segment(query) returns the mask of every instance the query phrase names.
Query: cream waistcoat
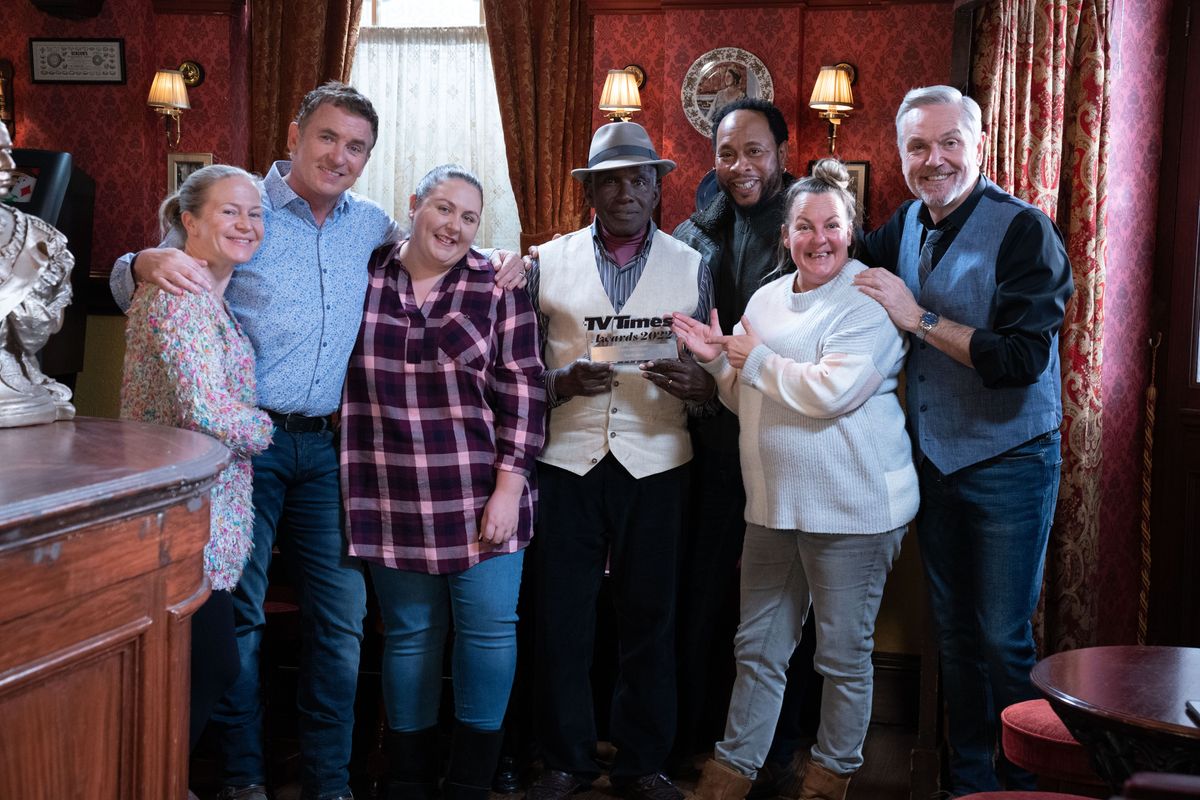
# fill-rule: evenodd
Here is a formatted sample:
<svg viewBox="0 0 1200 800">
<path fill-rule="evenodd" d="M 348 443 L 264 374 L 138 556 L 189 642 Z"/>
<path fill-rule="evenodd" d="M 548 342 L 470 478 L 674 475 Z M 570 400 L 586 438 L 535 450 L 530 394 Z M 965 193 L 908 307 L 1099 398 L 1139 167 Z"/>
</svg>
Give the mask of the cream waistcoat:
<svg viewBox="0 0 1200 800">
<path fill-rule="evenodd" d="M 671 312 L 694 314 L 698 300 L 699 252 L 656 230 L 642 277 L 618 316 L 599 279 L 590 226 L 539 247 L 539 304 L 548 326 L 544 360 L 548 369 L 563 367 L 588 354 L 589 332 L 607 331 L 616 335 L 651 336 L 669 326 Z M 687 463 L 692 455 L 684 402 L 663 391 L 643 377 L 635 364 L 615 365 L 611 391 L 598 396 L 573 398 L 550 411 L 546 445 L 539 460 L 583 476 L 610 451 L 634 478 L 643 478 Z"/>
</svg>

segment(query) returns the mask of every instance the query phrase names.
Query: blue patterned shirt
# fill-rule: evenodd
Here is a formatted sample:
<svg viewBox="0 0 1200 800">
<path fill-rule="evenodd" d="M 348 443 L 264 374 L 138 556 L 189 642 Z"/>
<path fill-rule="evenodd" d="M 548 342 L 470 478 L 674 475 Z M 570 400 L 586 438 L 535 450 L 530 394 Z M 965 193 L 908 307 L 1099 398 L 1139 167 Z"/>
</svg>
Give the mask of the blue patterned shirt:
<svg viewBox="0 0 1200 800">
<path fill-rule="evenodd" d="M 300 198 L 283 179 L 290 170 L 290 162 L 278 161 L 263 180 L 265 239 L 252 260 L 235 268 L 224 296 L 255 349 L 259 405 L 274 412 L 326 416 L 339 408 L 347 364 L 359 331 L 368 278 L 367 266 L 373 249 L 398 237 L 398 228 L 381 206 L 351 192 L 344 192 L 322 226 L 318 226 L 307 202 Z M 117 305 L 126 308 L 134 286 L 126 255 L 115 266 L 110 282 Z"/>
</svg>

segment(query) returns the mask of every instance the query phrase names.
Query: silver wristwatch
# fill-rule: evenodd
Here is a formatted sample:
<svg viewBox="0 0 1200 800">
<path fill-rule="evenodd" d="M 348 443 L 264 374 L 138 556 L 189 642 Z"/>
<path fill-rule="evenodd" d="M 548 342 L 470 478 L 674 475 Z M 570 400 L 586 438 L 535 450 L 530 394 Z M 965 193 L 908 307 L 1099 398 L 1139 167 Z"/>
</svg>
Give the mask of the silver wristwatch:
<svg viewBox="0 0 1200 800">
<path fill-rule="evenodd" d="M 924 341 L 929 332 L 940 322 L 940 317 L 937 313 L 930 311 L 925 311 L 921 316 L 915 334 L 919 340 Z"/>
</svg>

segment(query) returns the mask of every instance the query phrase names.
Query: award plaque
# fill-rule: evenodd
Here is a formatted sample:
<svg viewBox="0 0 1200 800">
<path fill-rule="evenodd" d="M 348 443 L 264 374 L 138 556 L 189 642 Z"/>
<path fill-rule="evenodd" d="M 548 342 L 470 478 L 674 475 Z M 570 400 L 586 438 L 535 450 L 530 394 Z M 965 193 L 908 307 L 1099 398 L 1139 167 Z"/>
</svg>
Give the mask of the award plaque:
<svg viewBox="0 0 1200 800">
<path fill-rule="evenodd" d="M 597 331 L 589 334 L 588 358 L 592 361 L 615 364 L 636 363 L 679 358 L 676 339 L 670 328 L 660 328 L 649 331 Z"/>
</svg>

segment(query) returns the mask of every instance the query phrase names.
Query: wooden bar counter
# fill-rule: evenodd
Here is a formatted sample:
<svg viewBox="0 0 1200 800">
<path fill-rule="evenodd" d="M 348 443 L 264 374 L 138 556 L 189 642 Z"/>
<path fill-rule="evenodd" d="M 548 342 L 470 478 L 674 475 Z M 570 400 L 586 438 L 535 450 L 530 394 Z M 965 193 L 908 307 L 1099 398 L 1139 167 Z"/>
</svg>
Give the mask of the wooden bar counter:
<svg viewBox="0 0 1200 800">
<path fill-rule="evenodd" d="M 133 422 L 83 418 L 33 427 L 0 429 L 0 798 L 106 800 L 182 800 L 186 797 L 190 616 L 210 593 L 201 564 L 209 529 L 209 489 L 230 455 L 215 439 L 195 433 Z"/>
</svg>

